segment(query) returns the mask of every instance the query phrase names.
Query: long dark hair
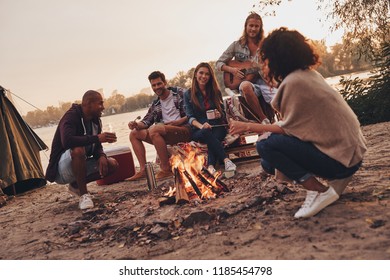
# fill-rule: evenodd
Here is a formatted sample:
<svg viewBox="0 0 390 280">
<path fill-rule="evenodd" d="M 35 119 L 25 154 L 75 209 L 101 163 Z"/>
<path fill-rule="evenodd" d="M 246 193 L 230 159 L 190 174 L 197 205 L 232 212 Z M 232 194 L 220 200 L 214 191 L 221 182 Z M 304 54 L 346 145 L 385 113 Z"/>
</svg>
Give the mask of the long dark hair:
<svg viewBox="0 0 390 280">
<path fill-rule="evenodd" d="M 301 69 L 303 70 L 311 68 L 319 63 L 319 56 L 314 49 L 314 48 L 302 34 L 295 30 L 289 30 L 284 27 L 275 30 L 268 35 L 262 42 L 260 50 L 260 56 L 262 61 L 268 60 L 269 73 L 267 79 L 272 80 L 274 79 L 280 83 L 287 75 L 296 70 Z"/>
<path fill-rule="evenodd" d="M 258 14 L 254 12 L 251 12 L 247 17 L 245 21 L 243 33 L 239 40 L 241 45 L 244 45 L 248 43 L 248 37 L 246 32 L 246 28 L 249 20 L 252 19 L 259 20 L 261 24 L 259 32 L 257 36 L 256 37 L 256 44 L 259 44 L 263 38 L 264 36 L 263 22 L 261 16 Z"/>
<path fill-rule="evenodd" d="M 201 90 L 200 89 L 198 82 L 196 78 L 196 75 L 200 68 L 203 67 L 208 68 L 208 69 L 210 73 L 210 78 L 206 85 L 206 93 L 214 103 L 220 113 L 222 114 L 222 96 L 217 80 L 216 80 L 214 72 L 212 68 L 209 64 L 205 62 L 201 62 L 201 63 L 197 65 L 194 71 L 193 77 L 192 79 L 191 96 L 191 100 L 195 106 L 198 110 L 202 110 L 198 99 L 196 95 L 196 93 Z"/>
</svg>

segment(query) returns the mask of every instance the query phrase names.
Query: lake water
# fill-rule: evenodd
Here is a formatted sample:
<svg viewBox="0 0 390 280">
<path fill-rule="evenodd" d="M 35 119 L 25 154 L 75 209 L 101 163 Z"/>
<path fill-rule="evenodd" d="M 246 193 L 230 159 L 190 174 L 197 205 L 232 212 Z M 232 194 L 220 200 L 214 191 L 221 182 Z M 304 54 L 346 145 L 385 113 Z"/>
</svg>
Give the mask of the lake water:
<svg viewBox="0 0 390 280">
<path fill-rule="evenodd" d="M 133 154 L 134 162 L 135 166 L 140 166 L 135 156 L 130 143 L 129 138 L 129 133 L 130 131 L 127 125 L 129 121 L 133 120 L 139 116 L 142 118 L 146 115 L 148 109 L 143 109 L 138 111 L 102 117 L 103 131 L 112 131 L 116 133 L 118 139 L 116 143 L 109 144 L 107 143 L 103 143 L 103 148 L 112 148 L 121 146 L 125 146 L 130 148 Z M 55 131 L 57 126 L 53 126 L 49 127 L 45 127 L 39 128 L 34 130 L 46 144 L 50 148 Z M 156 152 L 153 146 L 149 144 L 145 143 L 147 161 L 154 161 L 156 157 Z M 50 149 L 47 151 L 41 152 L 41 158 L 44 172 L 45 171 L 49 161 Z M 344 75 L 345 77 L 349 77 L 353 78 L 358 77 L 365 79 L 372 74 L 368 71 L 367 72 L 353 73 Z M 335 77 L 331 77 L 326 79 L 328 83 L 334 87 L 336 87 L 341 77 L 340 75 Z M 253 139 L 249 139 L 248 142 L 252 142 Z"/>
</svg>

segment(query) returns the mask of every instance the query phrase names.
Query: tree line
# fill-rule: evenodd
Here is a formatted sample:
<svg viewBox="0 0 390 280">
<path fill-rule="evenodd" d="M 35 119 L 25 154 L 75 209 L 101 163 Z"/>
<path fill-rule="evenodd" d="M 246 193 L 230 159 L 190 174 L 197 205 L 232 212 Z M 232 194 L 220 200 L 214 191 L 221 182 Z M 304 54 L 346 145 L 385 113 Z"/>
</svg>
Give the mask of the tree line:
<svg viewBox="0 0 390 280">
<path fill-rule="evenodd" d="M 345 42 L 334 46 L 328 51 L 324 41 L 312 41 L 322 59 L 322 63 L 317 70 L 325 77 L 333 76 L 356 71 L 365 70 L 372 66 L 368 60 L 360 59 L 352 52 L 347 52 L 344 46 Z M 154 94 L 143 92 L 127 97 L 122 93 L 115 89 L 109 97 L 104 99 L 105 109 L 103 113 L 105 116 L 135 111 L 149 106 L 156 97 Z M 49 106 L 44 110 L 37 110 L 28 112 L 24 117 L 27 123 L 34 128 L 43 126 L 56 125 L 64 114 L 70 107 L 74 103 L 81 103 L 80 99 L 73 102 L 61 102 L 59 106 Z M 190 88 L 194 71 L 193 67 L 187 71 L 179 71 L 172 79 L 168 81 L 168 85 L 173 86 L 179 86 L 185 88 Z M 223 73 L 216 70 L 216 77 L 223 93 L 224 93 Z M 216 61 L 209 62 L 214 69 Z"/>
</svg>

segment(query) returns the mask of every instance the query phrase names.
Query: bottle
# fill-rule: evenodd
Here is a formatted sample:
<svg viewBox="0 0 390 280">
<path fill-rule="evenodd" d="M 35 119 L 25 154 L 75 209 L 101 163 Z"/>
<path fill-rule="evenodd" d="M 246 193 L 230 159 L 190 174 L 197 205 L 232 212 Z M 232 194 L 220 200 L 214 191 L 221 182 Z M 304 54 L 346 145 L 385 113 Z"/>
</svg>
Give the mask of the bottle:
<svg viewBox="0 0 390 280">
<path fill-rule="evenodd" d="M 154 172 L 152 163 L 148 162 L 145 165 L 146 177 L 149 191 L 156 188 L 157 186 L 157 185 Z"/>
</svg>

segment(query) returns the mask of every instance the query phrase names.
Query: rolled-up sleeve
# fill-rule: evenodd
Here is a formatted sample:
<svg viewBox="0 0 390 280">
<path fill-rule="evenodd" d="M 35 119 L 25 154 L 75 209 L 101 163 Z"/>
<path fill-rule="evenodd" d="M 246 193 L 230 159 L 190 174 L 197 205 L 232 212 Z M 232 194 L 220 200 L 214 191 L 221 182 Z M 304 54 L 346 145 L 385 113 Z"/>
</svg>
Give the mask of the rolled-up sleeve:
<svg viewBox="0 0 390 280">
<path fill-rule="evenodd" d="M 226 63 L 234 58 L 235 53 L 235 49 L 236 41 L 235 41 L 226 49 L 217 61 L 216 64 L 216 68 L 218 71 L 222 71 L 221 69 L 223 65 L 226 65 Z"/>
<path fill-rule="evenodd" d="M 148 127 L 150 127 L 154 122 L 155 107 L 153 104 L 149 109 L 147 113 L 143 119 L 142 120 L 143 123 Z"/>
<path fill-rule="evenodd" d="M 191 101 L 191 94 L 190 90 L 187 90 L 184 94 L 184 104 L 185 112 L 189 120 L 189 124 L 192 124 L 193 121 L 197 119 L 195 117 L 193 105 Z"/>
</svg>

